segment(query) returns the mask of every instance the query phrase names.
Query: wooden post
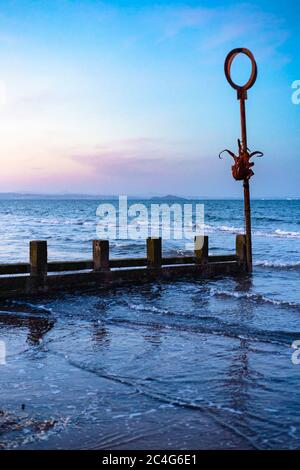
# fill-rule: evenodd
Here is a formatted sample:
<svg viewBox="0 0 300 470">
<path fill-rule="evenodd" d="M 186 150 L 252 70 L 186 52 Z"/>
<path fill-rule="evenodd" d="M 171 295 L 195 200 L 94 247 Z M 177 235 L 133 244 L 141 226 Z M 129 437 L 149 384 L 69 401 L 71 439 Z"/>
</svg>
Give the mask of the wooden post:
<svg viewBox="0 0 300 470">
<path fill-rule="evenodd" d="M 236 236 L 236 254 L 240 263 L 243 264 L 247 264 L 247 249 L 246 251 L 247 245 L 247 236 L 243 234 L 240 234 Z"/>
<path fill-rule="evenodd" d="M 195 236 L 195 260 L 196 264 L 206 264 L 208 263 L 208 259 L 209 253 L 208 254 L 209 249 L 208 236 Z"/>
<path fill-rule="evenodd" d="M 47 241 L 38 241 L 30 241 L 30 276 L 43 279 L 47 274 Z"/>
<path fill-rule="evenodd" d="M 109 241 L 107 240 L 93 240 L 93 257 L 94 271 L 109 271 Z"/>
<path fill-rule="evenodd" d="M 162 264 L 162 239 L 160 238 L 148 237 L 147 240 L 147 263 L 148 267 L 155 268 L 160 268 Z"/>
</svg>

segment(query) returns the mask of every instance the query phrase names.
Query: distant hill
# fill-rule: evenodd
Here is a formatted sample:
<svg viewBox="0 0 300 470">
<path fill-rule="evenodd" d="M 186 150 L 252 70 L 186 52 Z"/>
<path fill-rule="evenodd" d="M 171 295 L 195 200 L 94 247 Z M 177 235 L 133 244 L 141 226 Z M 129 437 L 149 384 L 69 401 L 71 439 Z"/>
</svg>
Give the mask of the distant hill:
<svg viewBox="0 0 300 470">
<path fill-rule="evenodd" d="M 158 201 L 165 200 L 188 200 L 187 198 L 181 197 L 174 195 L 167 195 L 163 196 L 155 196 L 150 198 L 150 200 Z"/>
</svg>

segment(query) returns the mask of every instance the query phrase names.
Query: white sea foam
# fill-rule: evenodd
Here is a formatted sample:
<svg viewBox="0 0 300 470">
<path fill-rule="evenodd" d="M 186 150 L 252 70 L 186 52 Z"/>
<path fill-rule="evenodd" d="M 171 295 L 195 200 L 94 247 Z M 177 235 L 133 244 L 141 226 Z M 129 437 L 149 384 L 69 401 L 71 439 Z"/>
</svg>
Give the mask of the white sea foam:
<svg viewBox="0 0 300 470">
<path fill-rule="evenodd" d="M 169 311 L 165 309 L 161 309 L 154 306 L 149 306 L 141 304 L 134 304 L 130 303 L 129 306 L 131 309 L 139 311 L 146 311 L 155 313 L 166 314 L 170 313 Z"/>
<path fill-rule="evenodd" d="M 265 260 L 259 260 L 254 262 L 254 266 L 261 267 L 271 268 L 278 269 L 300 269 L 300 261 L 290 262 L 277 262 Z"/>
<path fill-rule="evenodd" d="M 261 237 L 268 237 L 289 238 L 300 238 L 300 232 L 296 231 L 288 231 L 277 229 L 273 231 L 253 230 L 253 235 Z M 225 232 L 235 234 L 243 233 L 245 228 L 241 227 L 230 226 L 224 225 L 216 226 L 208 224 L 204 224 L 204 229 L 206 233 L 219 232 Z"/>
<path fill-rule="evenodd" d="M 225 297 L 230 298 L 245 299 L 249 300 L 253 302 L 271 304 L 275 306 L 289 307 L 293 308 L 300 309 L 300 305 L 296 303 L 283 300 L 272 299 L 261 294 L 256 293 L 252 293 L 236 292 L 225 290 L 220 290 L 212 288 L 210 293 L 214 296 Z"/>
<path fill-rule="evenodd" d="M 278 229 L 273 233 L 277 234 L 273 236 L 277 236 L 285 238 L 300 238 L 300 232 L 296 231 L 286 231 Z"/>
</svg>

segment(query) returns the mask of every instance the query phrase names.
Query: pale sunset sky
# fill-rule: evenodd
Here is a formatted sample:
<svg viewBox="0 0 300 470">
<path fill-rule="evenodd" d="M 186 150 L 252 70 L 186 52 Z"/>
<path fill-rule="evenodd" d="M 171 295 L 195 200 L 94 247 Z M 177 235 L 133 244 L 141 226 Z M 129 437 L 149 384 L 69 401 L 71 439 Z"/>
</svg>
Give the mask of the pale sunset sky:
<svg viewBox="0 0 300 470">
<path fill-rule="evenodd" d="M 251 182 L 253 197 L 300 197 L 299 181 L 300 165 L 300 106 L 292 103 L 292 83 L 300 78 L 300 2 L 272 1 L 229 2 L 225 1 L 106 1 L 90 0 L 0 0 L 0 192 L 68 193 L 148 195 L 171 193 L 184 196 L 237 197 L 242 195 L 242 186 L 231 178 L 229 158 L 218 160 L 218 153 L 225 148 L 236 150 L 239 133 L 239 109 L 235 91 L 227 83 L 223 70 L 224 58 L 233 47 L 248 47 L 257 59 L 259 75 L 247 101 L 249 146 L 253 150 L 262 150 L 266 156 L 255 161 L 255 175 Z M 242 81 L 250 73 L 248 60 L 236 59 L 233 69 L 236 78 Z"/>
</svg>

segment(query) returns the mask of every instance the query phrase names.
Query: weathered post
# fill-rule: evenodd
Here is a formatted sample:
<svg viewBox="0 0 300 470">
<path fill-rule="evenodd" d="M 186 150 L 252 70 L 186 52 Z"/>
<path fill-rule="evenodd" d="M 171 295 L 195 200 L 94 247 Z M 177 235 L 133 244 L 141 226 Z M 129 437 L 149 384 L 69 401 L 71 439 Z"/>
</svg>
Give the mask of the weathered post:
<svg viewBox="0 0 300 470">
<path fill-rule="evenodd" d="M 257 65 L 253 55 L 247 48 L 236 48 L 227 55 L 225 62 L 225 74 L 228 82 L 237 92 L 237 98 L 240 102 L 241 136 L 241 140 L 238 138 L 238 147 L 239 153 L 236 155 L 228 149 L 224 150 L 234 159 L 234 164 L 232 167 L 232 174 L 235 179 L 243 181 L 244 193 L 244 210 L 245 218 L 246 240 L 246 264 L 248 273 L 252 271 L 252 251 L 251 228 L 251 218 L 250 195 L 249 180 L 254 174 L 252 170 L 254 163 L 249 161 L 252 157 L 256 156 L 260 157 L 264 155 L 258 151 L 252 152 L 248 149 L 246 123 L 246 117 L 245 102 L 247 99 L 247 90 L 253 86 L 257 77 Z M 247 55 L 251 61 L 252 67 L 251 75 L 246 85 L 240 86 L 234 83 L 231 77 L 231 66 L 234 59 L 240 53 Z M 219 157 L 220 157 L 224 151 L 220 153 Z"/>
<path fill-rule="evenodd" d="M 247 260 L 246 243 L 246 235 L 240 234 L 236 236 L 236 255 L 240 264 L 245 264 Z"/>
<path fill-rule="evenodd" d="M 150 268 L 160 268 L 162 265 L 162 239 L 160 238 L 148 237 L 147 240 L 147 266 Z"/>
<path fill-rule="evenodd" d="M 47 241 L 38 241 L 30 241 L 30 276 L 43 276 L 47 275 Z"/>
<path fill-rule="evenodd" d="M 107 271 L 110 269 L 109 266 L 109 241 L 107 240 L 93 240 L 93 257 L 94 271 Z"/>
<path fill-rule="evenodd" d="M 195 236 L 194 242 L 195 244 L 194 252 L 195 256 L 195 260 L 196 264 L 204 264 L 208 263 L 209 250 L 208 237 L 209 236 Z"/>
<path fill-rule="evenodd" d="M 36 240 L 34 241 L 30 241 L 30 273 L 32 284 L 33 289 L 41 287 L 44 287 L 47 274 L 47 264 L 48 260 L 47 249 L 47 241 Z"/>
</svg>

